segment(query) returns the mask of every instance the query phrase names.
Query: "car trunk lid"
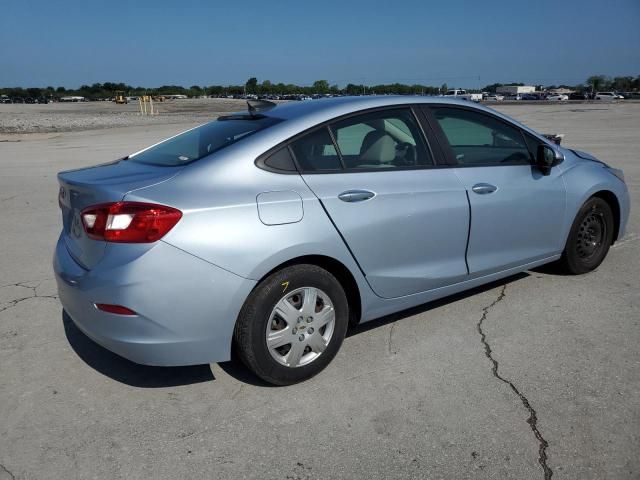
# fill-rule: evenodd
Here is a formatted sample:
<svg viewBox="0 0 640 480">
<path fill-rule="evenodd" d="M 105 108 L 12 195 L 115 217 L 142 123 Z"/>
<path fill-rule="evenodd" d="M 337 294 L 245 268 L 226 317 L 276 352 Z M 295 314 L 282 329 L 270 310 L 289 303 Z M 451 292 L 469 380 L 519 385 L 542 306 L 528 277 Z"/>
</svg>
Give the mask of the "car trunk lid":
<svg viewBox="0 0 640 480">
<path fill-rule="evenodd" d="M 62 211 L 63 227 L 63 237 L 67 248 L 72 257 L 85 269 L 91 269 L 101 260 L 104 255 L 107 243 L 89 238 L 84 229 L 81 217 L 82 210 L 93 205 L 104 203 L 121 201 L 129 191 L 163 182 L 177 175 L 184 167 L 162 167 L 132 162 L 122 159 L 111 163 L 75 170 L 65 171 L 58 174 L 59 187 L 59 203 Z"/>
</svg>

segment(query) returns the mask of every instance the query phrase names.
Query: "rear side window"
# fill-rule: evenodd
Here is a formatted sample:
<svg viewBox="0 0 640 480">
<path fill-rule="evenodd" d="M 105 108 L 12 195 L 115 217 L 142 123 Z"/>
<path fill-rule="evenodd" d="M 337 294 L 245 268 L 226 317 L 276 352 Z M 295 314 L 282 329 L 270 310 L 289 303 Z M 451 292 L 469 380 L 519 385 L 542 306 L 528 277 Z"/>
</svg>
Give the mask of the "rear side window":
<svg viewBox="0 0 640 480">
<path fill-rule="evenodd" d="M 433 161 L 411 109 L 402 109 L 382 110 L 352 117 L 332 124 L 331 128 L 337 143 L 343 161 L 346 169 L 391 169 L 405 167 L 432 165 Z"/>
<path fill-rule="evenodd" d="M 479 112 L 448 107 L 431 107 L 432 110 L 452 149 L 458 164 L 472 166 L 504 165 L 530 164 L 532 158 L 522 133 L 519 129 L 502 122 L 489 115 Z"/>
<path fill-rule="evenodd" d="M 223 117 L 204 125 L 195 128 L 171 138 L 155 146 L 129 157 L 130 161 L 161 166 L 176 166 L 190 163 L 222 149 L 252 134 L 276 124 L 283 120 L 277 118 L 262 116 L 252 117 L 248 116 Z"/>
<path fill-rule="evenodd" d="M 295 172 L 296 168 L 290 153 L 289 148 L 285 146 L 276 152 L 272 154 L 267 158 L 263 160 L 263 165 L 269 169 L 277 171 L 286 172 Z"/>
<path fill-rule="evenodd" d="M 300 167 L 304 171 L 315 171 L 338 170 L 343 167 L 332 139 L 327 128 L 323 127 L 300 138 L 291 144 L 291 148 Z"/>
</svg>

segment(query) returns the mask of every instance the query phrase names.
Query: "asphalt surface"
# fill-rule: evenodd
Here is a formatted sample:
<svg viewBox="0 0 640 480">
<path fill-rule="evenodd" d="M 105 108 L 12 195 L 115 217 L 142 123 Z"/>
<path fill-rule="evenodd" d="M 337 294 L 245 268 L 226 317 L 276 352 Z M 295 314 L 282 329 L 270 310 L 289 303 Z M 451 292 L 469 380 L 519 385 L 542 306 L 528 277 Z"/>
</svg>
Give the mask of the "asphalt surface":
<svg viewBox="0 0 640 480">
<path fill-rule="evenodd" d="M 137 366 L 92 343 L 63 316 L 52 279 L 51 258 L 61 223 L 57 203 L 56 171 L 109 161 L 190 126 L 191 122 L 104 130 L 0 137 L 0 479 L 90 478 L 421 479 L 460 478 L 533 479 L 537 478 L 606 479 L 640 478 L 640 274 L 640 221 L 640 105 L 505 105 L 498 108 L 543 132 L 564 133 L 566 145 L 590 151 L 612 165 L 624 169 L 632 198 L 632 213 L 626 238 L 614 247 L 596 272 L 578 277 L 562 276 L 545 269 L 533 271 L 439 302 L 360 326 L 350 333 L 334 362 L 320 375 L 300 385 L 283 388 L 265 386 L 235 363 L 172 369 Z"/>
</svg>

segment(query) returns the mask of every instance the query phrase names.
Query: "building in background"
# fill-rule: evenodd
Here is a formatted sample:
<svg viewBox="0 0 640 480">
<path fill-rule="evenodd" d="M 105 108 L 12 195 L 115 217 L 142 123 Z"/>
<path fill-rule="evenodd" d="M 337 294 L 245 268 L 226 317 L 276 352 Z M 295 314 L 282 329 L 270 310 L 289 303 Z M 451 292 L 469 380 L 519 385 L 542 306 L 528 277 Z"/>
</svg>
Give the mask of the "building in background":
<svg viewBox="0 0 640 480">
<path fill-rule="evenodd" d="M 573 89 L 563 88 L 556 88 L 552 89 L 548 89 L 549 93 L 556 94 L 562 94 L 567 95 L 573 93 L 574 91 Z"/>
<path fill-rule="evenodd" d="M 515 95 L 523 94 L 528 93 L 533 93 L 536 91 L 535 86 L 516 86 L 507 85 L 501 86 L 496 88 L 496 93 L 502 94 Z"/>
</svg>

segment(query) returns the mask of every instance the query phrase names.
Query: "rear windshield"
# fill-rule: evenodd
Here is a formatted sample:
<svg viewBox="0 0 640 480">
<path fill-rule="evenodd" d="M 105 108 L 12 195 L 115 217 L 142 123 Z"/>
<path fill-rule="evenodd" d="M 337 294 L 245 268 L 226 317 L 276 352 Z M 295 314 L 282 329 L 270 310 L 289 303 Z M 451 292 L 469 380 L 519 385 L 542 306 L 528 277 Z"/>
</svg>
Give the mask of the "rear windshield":
<svg viewBox="0 0 640 480">
<path fill-rule="evenodd" d="M 137 154 L 130 156 L 129 160 L 136 162 L 161 166 L 176 166 L 190 163 L 228 146 L 252 134 L 278 123 L 283 120 L 277 118 L 262 116 L 251 117 L 247 115 L 243 116 L 219 117 L 221 118 L 178 135 Z"/>
</svg>

